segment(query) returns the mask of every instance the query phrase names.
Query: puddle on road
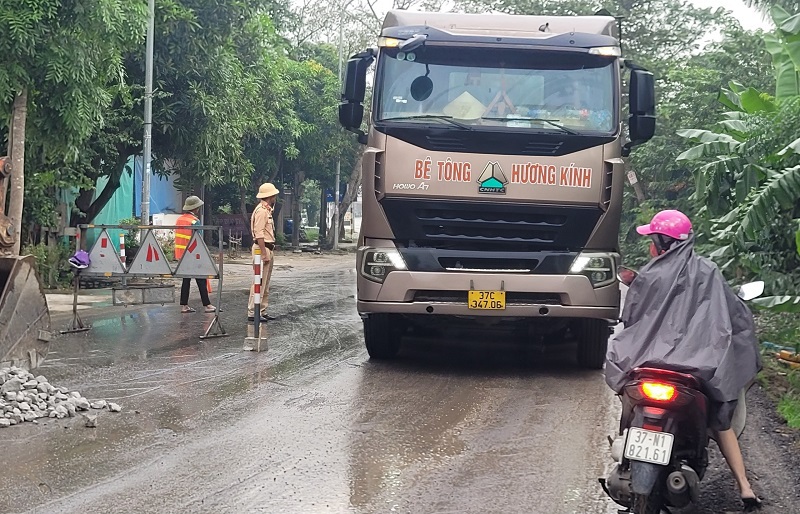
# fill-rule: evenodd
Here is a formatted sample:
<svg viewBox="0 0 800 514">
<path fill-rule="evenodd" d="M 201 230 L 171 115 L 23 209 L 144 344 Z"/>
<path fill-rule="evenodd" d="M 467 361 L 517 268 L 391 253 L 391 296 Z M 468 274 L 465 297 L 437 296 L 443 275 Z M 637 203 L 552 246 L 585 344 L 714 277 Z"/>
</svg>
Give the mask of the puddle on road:
<svg viewBox="0 0 800 514">
<path fill-rule="evenodd" d="M 259 354 L 242 351 L 245 331 L 251 325 L 243 322 L 239 313 L 245 311 L 246 296 L 233 300 L 221 314 L 221 320 L 230 335 L 223 338 L 200 340 L 198 336 L 214 316 L 202 313 L 181 316 L 174 306 L 155 308 L 93 320 L 91 331 L 63 337 L 55 344 L 40 371 L 54 383 L 64 383 L 73 390 L 80 390 L 87 398 L 112 400 L 145 412 L 161 411 L 172 401 L 181 404 L 174 420 L 177 425 L 183 420 L 213 409 L 222 402 L 234 400 L 253 388 L 265 383 L 280 385 L 282 380 L 346 348 L 360 347 L 357 333 L 360 329 L 350 285 L 334 287 L 341 273 L 293 281 L 298 288 L 293 300 L 304 309 L 301 314 L 289 312 L 266 326 L 269 351 Z M 320 297 L 320 287 L 315 283 L 299 286 L 308 280 L 322 282 L 326 297 Z M 280 305 L 280 295 L 275 295 L 274 302 Z"/>
</svg>

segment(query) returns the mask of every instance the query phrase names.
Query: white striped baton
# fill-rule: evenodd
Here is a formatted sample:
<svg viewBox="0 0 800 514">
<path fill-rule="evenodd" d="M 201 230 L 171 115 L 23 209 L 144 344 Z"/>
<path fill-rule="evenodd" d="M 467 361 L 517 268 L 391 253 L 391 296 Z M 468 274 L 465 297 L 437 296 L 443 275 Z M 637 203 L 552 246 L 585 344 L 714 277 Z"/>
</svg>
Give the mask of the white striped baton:
<svg viewBox="0 0 800 514">
<path fill-rule="evenodd" d="M 127 268 L 126 267 L 125 241 L 125 238 L 124 233 L 120 233 L 119 235 L 120 253 L 120 259 L 123 269 Z"/>
<path fill-rule="evenodd" d="M 256 248 L 254 254 L 254 261 L 253 265 L 254 273 L 254 304 L 260 305 L 261 301 L 261 252 L 260 248 Z"/>
</svg>

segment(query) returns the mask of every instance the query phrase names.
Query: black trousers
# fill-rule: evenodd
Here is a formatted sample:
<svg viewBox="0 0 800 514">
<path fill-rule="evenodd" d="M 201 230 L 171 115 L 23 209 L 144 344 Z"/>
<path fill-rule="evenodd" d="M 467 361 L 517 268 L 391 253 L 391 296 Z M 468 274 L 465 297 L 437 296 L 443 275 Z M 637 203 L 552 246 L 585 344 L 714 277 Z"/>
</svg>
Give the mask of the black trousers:
<svg viewBox="0 0 800 514">
<path fill-rule="evenodd" d="M 197 278 L 196 280 L 203 305 L 206 306 L 210 305 L 210 301 L 207 288 L 207 279 L 201 279 Z M 191 280 L 190 278 L 184 278 L 182 282 L 180 298 L 180 306 L 188 305 L 189 292 L 190 288 Z"/>
</svg>

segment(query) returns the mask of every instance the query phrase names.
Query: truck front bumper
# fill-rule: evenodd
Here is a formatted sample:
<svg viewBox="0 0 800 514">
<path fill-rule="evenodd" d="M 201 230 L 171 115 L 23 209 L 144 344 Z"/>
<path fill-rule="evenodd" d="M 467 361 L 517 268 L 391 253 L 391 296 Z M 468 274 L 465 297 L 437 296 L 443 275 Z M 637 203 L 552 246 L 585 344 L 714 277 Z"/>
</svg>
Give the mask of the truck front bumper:
<svg viewBox="0 0 800 514">
<path fill-rule="evenodd" d="M 586 277 L 581 275 L 534 275 L 524 274 L 393 271 L 387 275 L 383 285 L 358 276 L 358 312 L 363 315 L 373 313 L 419 314 L 476 317 L 550 317 L 593 318 L 615 320 L 619 318 L 620 292 L 618 282 L 595 289 Z M 469 290 L 506 292 L 506 307 L 501 310 L 484 310 L 470 309 L 466 303 Z"/>
</svg>

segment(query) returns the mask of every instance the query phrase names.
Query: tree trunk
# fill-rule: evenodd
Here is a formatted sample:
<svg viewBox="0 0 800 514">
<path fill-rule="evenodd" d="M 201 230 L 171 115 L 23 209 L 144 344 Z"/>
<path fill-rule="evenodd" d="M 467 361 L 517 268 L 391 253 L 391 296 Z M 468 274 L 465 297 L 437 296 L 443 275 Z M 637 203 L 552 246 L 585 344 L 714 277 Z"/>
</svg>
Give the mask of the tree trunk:
<svg viewBox="0 0 800 514">
<path fill-rule="evenodd" d="M 293 222 L 292 231 L 292 247 L 296 249 L 299 248 L 299 240 L 301 217 L 301 200 L 303 187 L 303 183 L 305 179 L 305 171 L 299 171 L 295 173 L 294 180 L 292 211 L 292 218 Z"/>
<path fill-rule="evenodd" d="M 321 248 L 323 246 L 323 242 L 327 240 L 327 205 L 325 188 L 321 187 L 320 205 L 319 222 L 319 232 L 318 243 Z"/>
<path fill-rule="evenodd" d="M 122 166 L 116 166 L 107 183 L 104 187 L 99 196 L 92 202 L 92 197 L 95 193 L 95 189 L 81 189 L 79 194 L 75 201 L 75 204 L 81 212 L 80 220 L 77 216 L 73 218 L 76 222 L 85 223 L 91 223 L 95 218 L 109 202 L 120 185 L 123 170 Z"/>
<path fill-rule="evenodd" d="M 632 186 L 636 195 L 637 200 L 640 205 L 646 200 L 646 197 L 641 183 L 639 179 L 631 168 L 628 162 L 626 162 L 624 168 L 628 181 Z"/>
<path fill-rule="evenodd" d="M 339 240 L 343 239 L 344 231 L 344 227 L 342 221 L 343 217 L 357 197 L 358 192 L 361 182 L 362 161 L 363 151 L 358 157 L 347 184 L 347 189 L 343 199 L 339 206 L 338 212 L 333 215 L 338 216 L 338 224 Z M 328 233 L 327 242 L 329 245 L 333 245 L 333 230 Z"/>
<path fill-rule="evenodd" d="M 239 186 L 239 212 L 244 222 L 244 226 L 249 228 L 242 233 L 242 248 L 248 248 L 252 243 L 252 235 L 249 230 L 250 224 L 250 218 L 248 215 L 246 199 L 247 197 L 247 192 L 243 186 Z"/>
<path fill-rule="evenodd" d="M 277 165 L 271 176 L 269 177 L 268 182 L 273 183 L 273 184 L 283 169 L 284 161 L 284 152 L 279 150 L 277 158 Z"/>
<path fill-rule="evenodd" d="M 12 249 L 12 255 L 19 255 L 21 244 L 21 228 L 24 199 L 24 176 L 25 130 L 27 111 L 27 102 L 28 94 L 27 89 L 23 89 L 14 99 L 12 111 L 11 134 L 13 138 L 10 142 L 12 169 L 12 174 L 10 178 L 10 194 L 8 216 L 11 222 L 11 228 L 13 232 L 14 242 Z"/>
</svg>

